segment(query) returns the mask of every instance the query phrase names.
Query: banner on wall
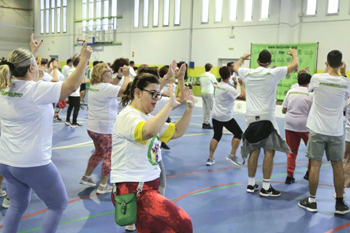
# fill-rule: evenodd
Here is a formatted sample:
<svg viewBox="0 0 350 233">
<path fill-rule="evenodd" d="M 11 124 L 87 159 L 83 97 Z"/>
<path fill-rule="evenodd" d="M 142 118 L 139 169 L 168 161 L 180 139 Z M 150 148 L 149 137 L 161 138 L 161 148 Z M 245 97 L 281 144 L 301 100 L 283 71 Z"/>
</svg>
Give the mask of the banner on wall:
<svg viewBox="0 0 350 233">
<path fill-rule="evenodd" d="M 271 52 L 272 59 L 271 68 L 286 66 L 292 62 L 292 57 L 288 53 L 290 48 L 298 50 L 299 65 L 298 70 L 289 74 L 282 80 L 278 83 L 276 96 L 277 100 L 284 100 L 286 94 L 290 89 L 293 84 L 297 83 L 297 75 L 299 70 L 305 70 L 312 75 L 316 72 L 317 68 L 316 66 L 317 62 L 318 47 L 318 43 L 296 43 L 292 44 L 251 44 L 251 53 L 253 53 L 251 57 L 250 68 L 256 68 L 259 66 L 257 62 L 258 57 L 260 52 L 265 49 Z"/>
</svg>

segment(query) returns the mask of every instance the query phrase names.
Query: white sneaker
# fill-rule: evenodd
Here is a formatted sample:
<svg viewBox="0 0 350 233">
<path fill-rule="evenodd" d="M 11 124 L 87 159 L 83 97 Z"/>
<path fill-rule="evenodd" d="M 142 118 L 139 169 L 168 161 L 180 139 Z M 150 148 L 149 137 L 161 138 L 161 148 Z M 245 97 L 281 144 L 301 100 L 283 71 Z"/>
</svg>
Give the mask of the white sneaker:
<svg viewBox="0 0 350 233">
<path fill-rule="evenodd" d="M 129 225 L 125 226 L 125 230 L 131 232 L 136 230 L 136 228 L 135 224 L 131 224 L 133 225 Z"/>
<path fill-rule="evenodd" d="M 5 208 L 9 208 L 10 206 L 10 201 L 7 197 L 5 198 L 4 199 L 2 203 L 2 207 Z"/>
<path fill-rule="evenodd" d="M 6 196 L 7 194 L 8 193 L 4 190 L 2 190 L 1 186 L 0 188 L 0 197 Z"/>
<path fill-rule="evenodd" d="M 97 194 L 101 194 L 110 193 L 112 192 L 113 187 L 107 184 L 106 185 L 105 187 L 102 187 L 101 184 L 98 186 L 98 188 L 96 192 Z"/>
<path fill-rule="evenodd" d="M 80 182 L 78 183 L 92 187 L 95 187 L 96 185 L 96 183 L 91 179 L 93 178 L 89 178 L 89 179 L 84 176 L 83 176 Z"/>
</svg>

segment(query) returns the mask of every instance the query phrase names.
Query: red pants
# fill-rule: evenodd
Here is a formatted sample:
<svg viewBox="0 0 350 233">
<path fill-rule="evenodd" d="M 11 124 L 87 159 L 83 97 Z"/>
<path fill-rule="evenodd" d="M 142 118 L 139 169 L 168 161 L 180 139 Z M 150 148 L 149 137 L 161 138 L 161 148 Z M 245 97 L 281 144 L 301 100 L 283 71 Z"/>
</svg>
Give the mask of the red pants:
<svg viewBox="0 0 350 233">
<path fill-rule="evenodd" d="M 112 135 L 110 134 L 101 134 L 93 132 L 88 130 L 88 134 L 93 141 L 95 147 L 95 151 L 91 156 L 87 165 L 93 168 L 96 168 L 101 161 L 104 160 L 102 166 L 101 172 L 102 176 L 109 176 L 110 174 L 111 168 L 111 164 L 112 142 Z"/>
<path fill-rule="evenodd" d="M 191 219 L 185 211 L 163 196 L 158 191 L 160 181 L 159 177 L 158 179 L 144 183 L 143 190 L 139 196 L 137 202 L 137 218 L 136 222 L 137 232 L 140 233 L 192 233 L 193 231 Z M 135 194 L 138 183 L 136 182 L 125 182 L 121 183 L 116 183 L 117 187 L 117 193 L 112 193 L 111 197 L 114 205 L 115 205 L 115 195 L 121 195 L 134 192 Z"/>
<path fill-rule="evenodd" d="M 290 177 L 294 177 L 294 172 L 296 165 L 296 159 L 298 152 L 299 146 L 302 138 L 304 142 L 306 146 L 307 145 L 309 134 L 308 132 L 297 132 L 286 130 L 285 129 L 286 141 L 292 152 L 292 154 L 287 153 L 287 176 Z M 309 159 L 308 170 L 309 171 L 310 169 L 310 161 Z"/>
</svg>

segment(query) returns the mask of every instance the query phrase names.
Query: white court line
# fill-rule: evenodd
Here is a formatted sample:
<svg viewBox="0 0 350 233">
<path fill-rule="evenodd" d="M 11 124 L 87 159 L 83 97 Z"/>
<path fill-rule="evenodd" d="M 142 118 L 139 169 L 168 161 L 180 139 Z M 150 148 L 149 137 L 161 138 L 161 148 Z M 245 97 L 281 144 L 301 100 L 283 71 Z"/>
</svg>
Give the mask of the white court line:
<svg viewBox="0 0 350 233">
<path fill-rule="evenodd" d="M 89 144 L 93 142 L 92 140 L 86 142 L 75 144 L 74 144 L 66 146 L 57 147 L 53 147 L 52 150 L 63 149 L 78 147 L 79 146 Z"/>
<path fill-rule="evenodd" d="M 53 123 L 54 125 L 57 124 L 63 124 L 66 122 L 62 121 L 61 122 L 57 122 Z M 87 119 L 81 118 L 77 118 L 77 120 L 86 121 L 87 121 Z"/>
</svg>

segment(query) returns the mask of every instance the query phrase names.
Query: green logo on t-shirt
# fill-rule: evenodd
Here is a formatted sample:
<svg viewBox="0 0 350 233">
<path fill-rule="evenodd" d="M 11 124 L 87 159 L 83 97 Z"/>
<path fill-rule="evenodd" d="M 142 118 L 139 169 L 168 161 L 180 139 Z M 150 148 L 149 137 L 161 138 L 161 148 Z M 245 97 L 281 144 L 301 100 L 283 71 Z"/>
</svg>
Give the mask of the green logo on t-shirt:
<svg viewBox="0 0 350 233">
<path fill-rule="evenodd" d="M 290 92 L 290 94 L 300 94 L 309 96 L 309 94 L 304 92 Z"/>
<path fill-rule="evenodd" d="M 14 97 L 21 97 L 24 95 L 21 93 L 13 93 L 9 92 L 1 91 L 1 94 L 5 96 Z"/>
<path fill-rule="evenodd" d="M 99 92 L 99 89 L 95 89 L 91 88 L 88 90 L 94 92 Z"/>
<path fill-rule="evenodd" d="M 158 165 L 158 162 L 157 162 L 159 158 L 158 154 L 160 150 L 160 143 L 159 138 L 158 136 L 154 136 L 151 141 L 149 145 L 148 152 L 148 156 L 149 162 L 153 165 Z"/>
<path fill-rule="evenodd" d="M 318 85 L 323 86 L 327 86 L 339 88 L 347 89 L 349 87 L 345 85 L 334 84 L 328 83 L 321 83 Z"/>
</svg>

